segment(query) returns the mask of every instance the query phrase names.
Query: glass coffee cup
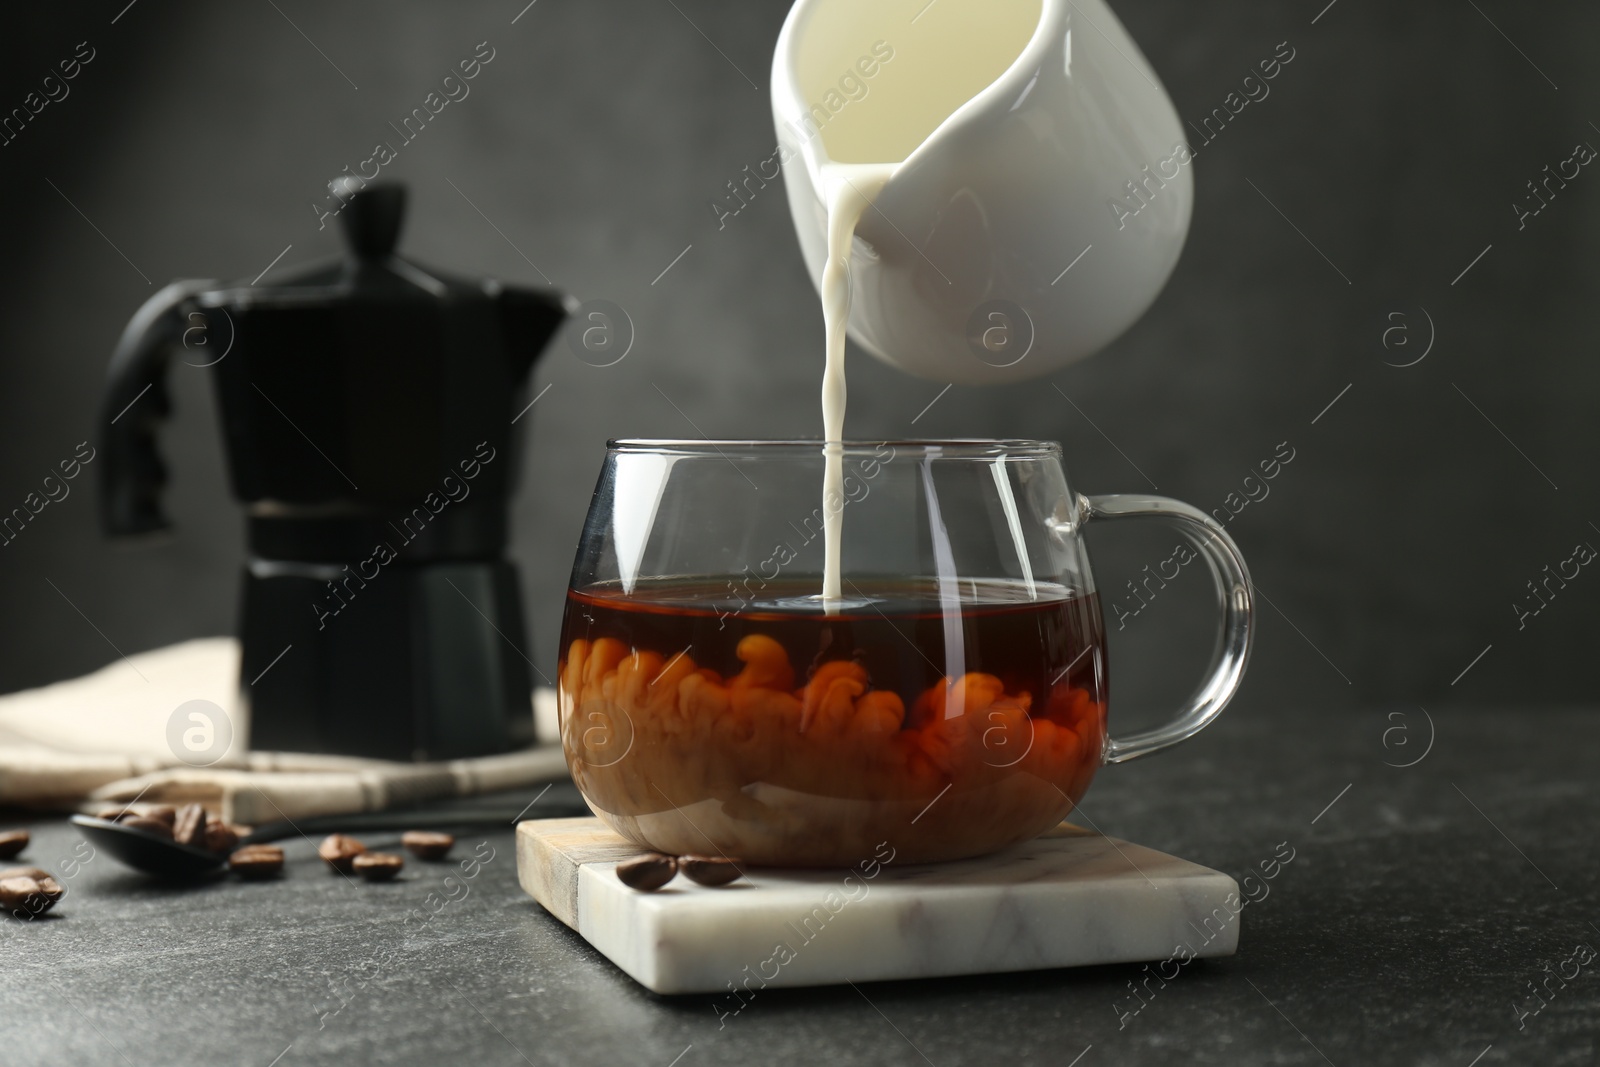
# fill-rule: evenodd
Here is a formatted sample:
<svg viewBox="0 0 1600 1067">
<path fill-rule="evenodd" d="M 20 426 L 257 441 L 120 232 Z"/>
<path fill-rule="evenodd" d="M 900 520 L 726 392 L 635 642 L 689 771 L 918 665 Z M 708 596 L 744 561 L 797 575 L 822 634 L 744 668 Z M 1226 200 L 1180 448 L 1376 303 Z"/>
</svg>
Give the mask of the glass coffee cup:
<svg viewBox="0 0 1600 1067">
<path fill-rule="evenodd" d="M 978 856 L 1032 838 L 1068 816 L 1101 765 L 1145 756 L 1194 735 L 1220 713 L 1239 686 L 1252 640 L 1252 594 L 1246 567 L 1232 539 L 1203 512 L 1171 499 L 1141 495 L 1083 496 L 1069 488 L 1058 443 L 1014 440 L 852 442 L 619 440 L 610 443 L 577 552 L 561 636 L 559 689 L 562 744 L 575 782 L 601 820 L 640 846 L 673 854 L 725 855 L 755 866 L 854 865 L 887 841 L 901 864 Z M 1134 516 L 1173 525 L 1208 563 L 1219 593 L 1220 635 L 1208 674 L 1187 703 L 1165 724 L 1121 738 L 1107 734 L 1107 655 L 1101 608 L 1082 535 L 1085 524 Z M 842 524 L 840 598 L 823 599 L 825 508 L 835 509 Z M 843 463 L 838 493 L 822 499 L 828 449 Z"/>
</svg>

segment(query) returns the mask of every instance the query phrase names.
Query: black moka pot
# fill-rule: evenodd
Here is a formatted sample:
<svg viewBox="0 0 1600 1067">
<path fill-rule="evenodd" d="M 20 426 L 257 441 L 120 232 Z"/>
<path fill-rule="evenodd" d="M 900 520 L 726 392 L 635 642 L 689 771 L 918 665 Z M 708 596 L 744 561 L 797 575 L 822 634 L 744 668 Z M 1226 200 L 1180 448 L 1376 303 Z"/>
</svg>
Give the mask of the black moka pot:
<svg viewBox="0 0 1600 1067">
<path fill-rule="evenodd" d="M 265 285 L 182 281 L 164 288 L 133 317 L 113 356 L 101 425 L 102 519 L 111 536 L 141 535 L 168 527 L 159 502 L 166 471 L 156 449 L 155 429 L 171 407 L 163 379 L 172 355 L 211 369 L 234 493 L 248 511 L 248 549 L 240 616 L 242 705 L 249 708 L 251 748 L 413 760 L 455 758 L 503 751 L 531 735 L 530 671 L 516 571 L 505 558 L 508 498 L 516 479 L 530 368 L 567 313 L 558 293 L 448 276 L 393 255 L 407 196 L 403 185 L 374 183 L 346 191 L 340 216 L 349 254 Z"/>
</svg>

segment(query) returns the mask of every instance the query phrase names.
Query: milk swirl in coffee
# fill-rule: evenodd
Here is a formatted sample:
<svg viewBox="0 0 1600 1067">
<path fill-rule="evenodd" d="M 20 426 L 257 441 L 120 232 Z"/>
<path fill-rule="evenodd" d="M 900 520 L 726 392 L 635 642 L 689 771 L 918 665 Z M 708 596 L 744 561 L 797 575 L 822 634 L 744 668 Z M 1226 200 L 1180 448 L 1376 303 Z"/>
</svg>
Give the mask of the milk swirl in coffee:
<svg viewBox="0 0 1600 1067">
<path fill-rule="evenodd" d="M 822 388 L 826 465 L 822 506 L 826 525 L 823 600 L 828 614 L 838 613 L 843 598 L 841 560 L 843 496 L 842 448 L 846 402 L 845 341 L 852 300 L 850 265 L 858 224 L 903 163 L 956 111 L 1002 75 L 1021 54 L 1039 24 L 1042 0 L 937 0 L 937 4 L 840 2 L 818 7 L 799 46 L 797 75 L 809 98 L 820 102 L 810 113 L 818 129 L 813 148 L 828 217 L 828 253 L 821 286 L 826 336 L 826 363 Z M 835 108 L 827 101 L 837 97 L 838 70 L 861 51 L 882 55 L 890 48 L 895 64 L 881 67 L 869 98 Z"/>
</svg>

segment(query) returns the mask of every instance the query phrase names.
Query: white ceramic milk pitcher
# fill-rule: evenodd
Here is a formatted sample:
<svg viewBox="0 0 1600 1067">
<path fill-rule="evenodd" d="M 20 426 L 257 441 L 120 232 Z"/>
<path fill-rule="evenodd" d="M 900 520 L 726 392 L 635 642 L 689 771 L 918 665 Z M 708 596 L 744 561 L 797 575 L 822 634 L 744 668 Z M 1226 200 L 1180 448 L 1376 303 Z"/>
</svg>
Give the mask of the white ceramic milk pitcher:
<svg viewBox="0 0 1600 1067">
<path fill-rule="evenodd" d="M 827 214 L 822 173 L 831 164 L 897 164 L 861 220 L 850 255 L 851 336 L 872 354 L 911 375 L 960 384 L 999 383 L 1045 375 L 1110 343 L 1151 304 L 1176 264 L 1188 228 L 1193 197 L 1190 155 L 1177 113 L 1152 69 L 1103 0 L 796 0 L 777 44 L 772 80 L 780 160 L 803 253 L 814 281 L 820 281 L 827 254 Z"/>
</svg>

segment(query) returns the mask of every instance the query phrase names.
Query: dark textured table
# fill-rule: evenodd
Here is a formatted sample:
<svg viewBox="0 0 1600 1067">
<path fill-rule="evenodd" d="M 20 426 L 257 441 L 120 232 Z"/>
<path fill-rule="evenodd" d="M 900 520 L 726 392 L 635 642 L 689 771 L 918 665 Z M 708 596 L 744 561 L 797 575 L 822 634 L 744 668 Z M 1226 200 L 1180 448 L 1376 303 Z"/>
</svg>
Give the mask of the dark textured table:
<svg viewBox="0 0 1600 1067">
<path fill-rule="evenodd" d="M 1122 1064 L 1553 1065 L 1595 1063 L 1600 1040 L 1600 958 L 1581 963 L 1600 942 L 1595 828 L 1600 825 L 1600 718 L 1591 712 L 1435 711 L 1436 735 L 1417 708 L 1333 716 L 1231 713 L 1195 742 L 1158 759 L 1102 772 L 1083 811 L 1100 829 L 1245 877 L 1287 844 L 1295 858 L 1256 888 L 1236 958 L 1190 964 L 1164 984 L 1136 965 L 762 993 L 720 1026 L 711 997 L 660 998 L 644 992 L 517 888 L 511 828 L 463 837 L 454 858 L 488 857 L 475 874 L 413 862 L 396 885 L 352 885 L 320 868 L 307 841 L 290 842 L 287 877 L 265 884 L 223 880 L 191 889 L 155 885 L 96 856 L 65 881 L 70 893 L 50 919 L 0 925 L 0 1060 L 21 1064 L 586 1064 L 694 1067 L 704 1064 Z M 36 819 L 27 862 L 56 868 L 80 840 L 65 822 Z M 554 813 L 555 791 L 529 811 Z"/>
</svg>

